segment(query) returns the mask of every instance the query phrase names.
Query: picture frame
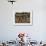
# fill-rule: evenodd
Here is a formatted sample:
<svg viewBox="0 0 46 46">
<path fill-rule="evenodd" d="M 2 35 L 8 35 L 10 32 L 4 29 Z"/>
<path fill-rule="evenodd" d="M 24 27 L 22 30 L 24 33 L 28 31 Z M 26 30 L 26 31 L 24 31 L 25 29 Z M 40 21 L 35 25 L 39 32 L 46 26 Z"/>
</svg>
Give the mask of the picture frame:
<svg viewBox="0 0 46 46">
<path fill-rule="evenodd" d="M 14 19 L 14 24 L 19 26 L 28 25 L 32 25 L 33 20 L 32 19 L 32 11 L 19 11 L 18 13 L 18 10 L 15 14 Z"/>
</svg>

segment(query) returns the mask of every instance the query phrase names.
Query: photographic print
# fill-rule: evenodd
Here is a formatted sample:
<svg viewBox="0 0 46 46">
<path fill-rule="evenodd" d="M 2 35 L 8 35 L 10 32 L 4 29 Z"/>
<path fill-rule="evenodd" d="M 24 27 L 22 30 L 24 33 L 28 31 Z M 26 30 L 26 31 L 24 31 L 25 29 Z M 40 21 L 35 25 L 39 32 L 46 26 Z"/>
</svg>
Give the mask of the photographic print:
<svg viewBox="0 0 46 46">
<path fill-rule="evenodd" d="M 32 13 L 30 12 L 16 12 L 15 15 L 15 24 L 18 25 L 32 25 Z"/>
</svg>

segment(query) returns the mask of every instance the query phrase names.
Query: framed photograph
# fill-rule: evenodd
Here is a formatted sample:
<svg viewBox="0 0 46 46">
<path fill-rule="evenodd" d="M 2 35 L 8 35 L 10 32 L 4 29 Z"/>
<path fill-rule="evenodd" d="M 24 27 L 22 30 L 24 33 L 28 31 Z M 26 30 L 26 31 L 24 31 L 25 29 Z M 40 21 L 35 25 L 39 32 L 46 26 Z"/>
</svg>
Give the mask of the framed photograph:
<svg viewBox="0 0 46 46">
<path fill-rule="evenodd" d="M 15 25 L 32 25 L 32 12 L 16 12 L 15 15 Z"/>
</svg>

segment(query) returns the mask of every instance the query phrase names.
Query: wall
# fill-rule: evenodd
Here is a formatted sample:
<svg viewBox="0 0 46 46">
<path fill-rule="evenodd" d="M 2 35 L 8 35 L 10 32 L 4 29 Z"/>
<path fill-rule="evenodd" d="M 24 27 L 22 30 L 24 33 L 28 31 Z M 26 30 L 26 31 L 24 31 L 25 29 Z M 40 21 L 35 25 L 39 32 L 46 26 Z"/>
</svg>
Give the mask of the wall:
<svg viewBox="0 0 46 46">
<path fill-rule="evenodd" d="M 45 37 L 46 33 L 46 0 L 17 0 L 13 5 L 9 2 L 8 4 L 7 0 L 0 0 L 0 40 L 12 40 L 10 39 L 15 40 L 15 38 L 16 38 L 18 33 L 21 32 L 25 32 L 29 34 L 31 34 L 31 38 L 34 40 L 41 41 L 39 40 L 44 40 L 42 41 L 46 40 L 46 35 Z M 14 15 L 16 11 L 22 11 L 20 10 L 27 11 L 32 11 L 33 15 L 33 22 L 32 26 L 15 26 L 13 23 L 14 19 Z"/>
</svg>

